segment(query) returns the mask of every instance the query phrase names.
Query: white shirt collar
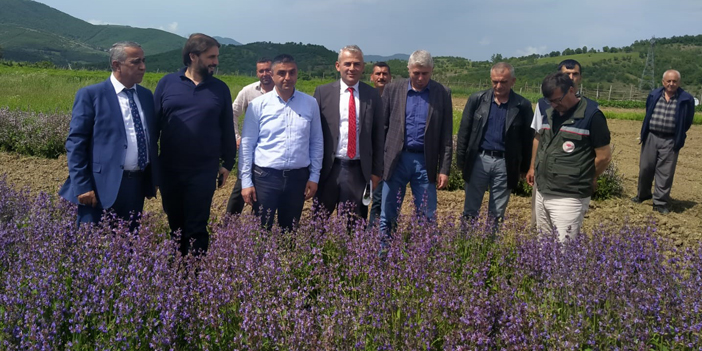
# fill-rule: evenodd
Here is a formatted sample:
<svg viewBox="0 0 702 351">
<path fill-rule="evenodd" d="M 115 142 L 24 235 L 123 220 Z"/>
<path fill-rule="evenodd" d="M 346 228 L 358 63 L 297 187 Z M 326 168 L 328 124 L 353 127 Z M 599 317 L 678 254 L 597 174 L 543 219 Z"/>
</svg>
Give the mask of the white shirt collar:
<svg viewBox="0 0 702 351">
<path fill-rule="evenodd" d="M 125 88 L 130 89 L 126 87 L 122 84 L 122 83 L 118 81 L 114 75 L 114 73 L 113 72 L 110 76 L 110 80 L 115 90 L 116 94 L 118 94 L 124 90 Z M 136 85 L 138 84 L 133 85 L 135 86 L 129 87 L 136 89 Z"/>
<path fill-rule="evenodd" d="M 342 80 L 340 80 L 340 93 L 342 94 L 347 91 L 349 87 L 352 87 L 354 90 L 354 92 L 358 93 L 359 89 L 358 91 L 360 81 L 356 82 L 353 86 L 349 86 Z"/>
</svg>

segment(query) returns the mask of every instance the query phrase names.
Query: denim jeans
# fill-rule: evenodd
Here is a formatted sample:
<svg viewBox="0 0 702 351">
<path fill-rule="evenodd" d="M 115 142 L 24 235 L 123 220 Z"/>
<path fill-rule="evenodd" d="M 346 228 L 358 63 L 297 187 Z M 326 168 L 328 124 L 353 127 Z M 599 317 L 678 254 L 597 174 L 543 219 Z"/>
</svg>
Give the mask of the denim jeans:
<svg viewBox="0 0 702 351">
<path fill-rule="evenodd" d="M 508 204 L 510 194 L 510 190 L 507 185 L 507 175 L 505 159 L 481 154 L 477 155 L 471 172 L 470 181 L 465 183 L 465 199 L 463 216 L 469 218 L 478 216 L 485 191 L 490 188 L 488 209 L 488 213 L 490 217 L 496 220 L 501 220 L 504 216 L 505 211 Z"/>
<path fill-rule="evenodd" d="M 423 153 L 414 153 L 403 151 L 401 155 L 396 168 L 390 178 L 384 182 L 382 194 L 382 205 L 380 225 L 380 230 L 386 238 L 390 236 L 392 231 L 396 225 L 396 221 L 404 198 L 404 189 L 409 182 L 411 188 L 417 213 L 429 220 L 433 220 L 436 211 L 437 203 L 437 192 L 435 183 L 430 183 L 428 179 L 428 171 L 426 167 L 425 158 Z"/>
</svg>

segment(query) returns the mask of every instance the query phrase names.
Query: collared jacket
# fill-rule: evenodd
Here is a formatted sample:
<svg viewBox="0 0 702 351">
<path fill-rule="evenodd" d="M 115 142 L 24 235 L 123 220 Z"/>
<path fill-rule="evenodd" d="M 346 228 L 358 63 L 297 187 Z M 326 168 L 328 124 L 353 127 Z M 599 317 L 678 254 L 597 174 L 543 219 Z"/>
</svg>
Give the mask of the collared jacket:
<svg viewBox="0 0 702 351">
<path fill-rule="evenodd" d="M 675 115 L 675 122 L 674 145 L 673 147 L 674 151 L 679 151 L 684 145 L 686 137 L 686 133 L 689 129 L 693 121 L 694 113 L 694 100 L 691 94 L 685 92 L 682 88 L 678 88 L 678 100 Z M 662 87 L 652 91 L 649 95 L 646 102 L 646 115 L 642 126 L 640 138 L 640 143 L 644 143 L 649 132 L 650 121 L 656 104 L 664 92 L 664 88 Z"/>
<path fill-rule="evenodd" d="M 505 158 L 508 180 L 508 188 L 513 189 L 518 183 L 520 174 L 529 171 L 534 133 L 530 125 L 533 117 L 532 105 L 528 100 L 511 90 L 508 102 L 508 109 L 503 136 L 505 144 Z M 475 158 L 478 156 L 480 144 L 485 133 L 485 128 L 494 96 L 493 88 L 475 93 L 469 97 L 464 110 L 457 137 L 457 166 L 462 170 L 463 180 L 469 182 Z"/>
</svg>

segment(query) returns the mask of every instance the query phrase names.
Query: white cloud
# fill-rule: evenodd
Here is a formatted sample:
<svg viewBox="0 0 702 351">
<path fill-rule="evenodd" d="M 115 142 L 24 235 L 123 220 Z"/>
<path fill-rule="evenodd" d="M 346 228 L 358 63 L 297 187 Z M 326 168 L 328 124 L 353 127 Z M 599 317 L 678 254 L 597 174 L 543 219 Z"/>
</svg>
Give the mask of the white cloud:
<svg viewBox="0 0 702 351">
<path fill-rule="evenodd" d="M 491 42 L 490 38 L 487 37 L 483 37 L 479 42 L 480 45 L 482 46 L 486 46 L 490 44 Z"/>
<path fill-rule="evenodd" d="M 165 27 L 161 26 L 158 27 L 158 29 L 166 31 L 173 33 L 177 33 L 176 32 L 178 28 L 178 22 L 172 22 Z"/>
<path fill-rule="evenodd" d="M 535 46 L 529 46 L 523 49 L 518 49 L 516 50 L 517 56 L 527 56 L 533 54 L 542 54 L 546 53 L 547 47 L 545 46 L 533 47 Z"/>
</svg>

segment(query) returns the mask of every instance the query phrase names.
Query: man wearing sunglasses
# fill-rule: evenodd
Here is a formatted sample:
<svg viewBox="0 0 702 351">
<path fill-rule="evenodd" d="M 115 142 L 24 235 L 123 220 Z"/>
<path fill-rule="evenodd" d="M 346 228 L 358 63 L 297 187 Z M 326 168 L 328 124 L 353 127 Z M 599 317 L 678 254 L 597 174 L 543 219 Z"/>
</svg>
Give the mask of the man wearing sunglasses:
<svg viewBox="0 0 702 351">
<path fill-rule="evenodd" d="M 559 241 L 564 243 L 575 238 L 579 233 L 583 218 L 588 208 L 591 195 L 595 192 L 598 176 L 603 173 L 611 159 L 610 134 L 605 117 L 598 107 L 597 103 L 584 97 L 578 97 L 572 80 L 566 73 L 560 72 L 547 76 L 542 83 L 542 93 L 550 105 L 544 112 L 539 138 L 534 141 L 537 145 L 534 169 L 537 186 L 536 195 L 536 228 L 544 233 L 557 231 Z"/>
</svg>

